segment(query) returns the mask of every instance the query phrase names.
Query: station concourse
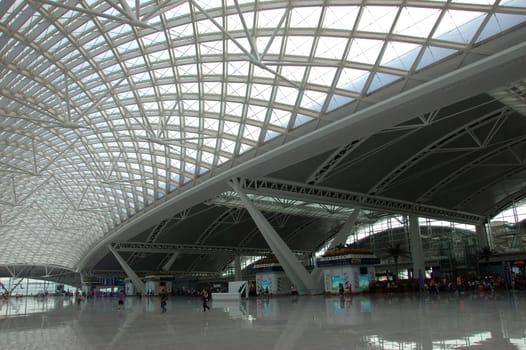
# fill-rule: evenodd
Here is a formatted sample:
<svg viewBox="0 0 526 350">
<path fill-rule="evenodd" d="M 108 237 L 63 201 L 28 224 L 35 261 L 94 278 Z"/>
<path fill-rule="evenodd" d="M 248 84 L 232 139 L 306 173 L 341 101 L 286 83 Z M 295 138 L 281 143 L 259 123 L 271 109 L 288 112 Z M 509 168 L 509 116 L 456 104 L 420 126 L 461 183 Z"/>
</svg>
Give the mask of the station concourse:
<svg viewBox="0 0 526 350">
<path fill-rule="evenodd" d="M 524 310 L 526 251 L 526 187 L 526 4 L 525 0 L 303 1 L 267 0 L 30 0 L 0 0 L 0 349 L 136 349 L 148 346 L 183 346 L 189 349 L 232 348 L 318 349 L 322 347 L 368 349 L 526 349 Z M 198 290 L 212 291 L 211 312 L 199 312 Z M 170 293 L 166 314 L 159 314 L 159 294 Z M 115 309 L 118 294 L 125 308 Z"/>
</svg>

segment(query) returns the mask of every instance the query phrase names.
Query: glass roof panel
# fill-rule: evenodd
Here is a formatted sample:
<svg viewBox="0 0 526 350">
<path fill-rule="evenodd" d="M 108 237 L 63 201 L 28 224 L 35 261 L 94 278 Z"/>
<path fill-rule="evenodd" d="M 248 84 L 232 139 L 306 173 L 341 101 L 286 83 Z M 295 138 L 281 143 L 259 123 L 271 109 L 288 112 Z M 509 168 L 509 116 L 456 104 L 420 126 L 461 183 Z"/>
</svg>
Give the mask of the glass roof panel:
<svg viewBox="0 0 526 350">
<path fill-rule="evenodd" d="M 86 253 L 140 210 L 150 210 L 158 200 L 247 151 L 271 145 L 271 140 L 309 122 L 332 117 L 325 114 L 359 100 L 404 76 L 442 62 L 460 51 L 472 50 L 480 40 L 488 40 L 525 22 L 525 0 L 505 0 L 496 5 L 493 0 L 455 0 L 445 7 L 446 1 L 426 1 L 385 5 L 368 3 L 352 5 L 328 1 L 239 1 L 240 12 L 233 1 L 184 1 L 172 2 L 126 1 L 132 12 L 143 15 L 137 22 L 122 15 L 123 2 L 90 1 L 66 5 L 62 2 L 7 1 L 1 19 L 0 56 L 9 65 L 0 66 L 0 110 L 3 116 L 0 132 L 0 209 L 1 263 L 48 263 L 73 268 Z"/>
<path fill-rule="evenodd" d="M 358 26 L 358 30 L 363 31 L 381 33 L 388 33 L 392 26 L 398 11 L 398 7 L 382 6 L 364 6 L 363 9 Z"/>
<path fill-rule="evenodd" d="M 404 7 L 401 12 L 393 32 L 397 34 L 425 38 L 429 35 L 435 24 L 441 12 L 440 9 L 432 9 L 412 7 Z"/>
<path fill-rule="evenodd" d="M 438 39 L 456 42 L 467 43 L 472 40 L 473 36 L 481 25 L 487 14 L 473 11 L 451 10 L 447 10 L 435 32 L 433 37 Z"/>
</svg>

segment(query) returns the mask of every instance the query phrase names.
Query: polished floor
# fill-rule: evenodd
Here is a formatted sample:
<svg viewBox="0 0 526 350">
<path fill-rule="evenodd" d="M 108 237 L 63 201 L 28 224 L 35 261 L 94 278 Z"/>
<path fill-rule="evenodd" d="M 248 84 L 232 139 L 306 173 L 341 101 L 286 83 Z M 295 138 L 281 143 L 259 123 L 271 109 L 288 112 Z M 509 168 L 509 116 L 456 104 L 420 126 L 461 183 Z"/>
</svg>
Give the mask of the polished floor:
<svg viewBox="0 0 526 350">
<path fill-rule="evenodd" d="M 494 295 L 441 295 L 437 297 L 411 295 L 373 296 L 355 296 L 351 299 L 342 300 L 338 297 L 326 298 L 322 296 L 279 297 L 266 300 L 255 299 L 239 302 L 211 302 L 211 311 L 202 312 L 200 300 L 191 298 L 173 298 L 168 302 L 168 313 L 160 314 L 158 299 L 127 298 L 124 310 L 117 310 L 117 299 L 105 298 L 86 301 L 78 305 L 66 299 L 55 297 L 44 299 L 25 298 L 0 302 L 0 350 L 34 349 L 110 349 L 114 350 L 195 349 L 264 350 L 318 349 L 526 349 L 526 292 Z"/>
</svg>

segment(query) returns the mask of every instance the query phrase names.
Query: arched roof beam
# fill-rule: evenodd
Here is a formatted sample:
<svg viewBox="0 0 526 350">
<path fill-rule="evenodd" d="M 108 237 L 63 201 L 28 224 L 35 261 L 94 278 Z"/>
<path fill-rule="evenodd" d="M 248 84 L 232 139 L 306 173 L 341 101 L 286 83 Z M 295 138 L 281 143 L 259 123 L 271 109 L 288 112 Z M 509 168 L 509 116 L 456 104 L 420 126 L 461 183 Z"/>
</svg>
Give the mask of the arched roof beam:
<svg viewBox="0 0 526 350">
<path fill-rule="evenodd" d="M 505 143 L 498 146 L 494 149 L 478 157 L 477 157 L 466 163 L 455 171 L 446 176 L 420 196 L 418 197 L 417 202 L 425 202 L 429 200 L 434 194 L 440 191 L 447 185 L 457 179 L 468 171 L 480 165 L 484 160 L 489 159 L 494 156 L 506 150 L 510 147 L 526 142 L 526 136 L 522 136 L 507 140 Z"/>
<path fill-rule="evenodd" d="M 473 138 L 480 148 L 483 146 L 478 138 L 474 138 L 474 135 L 468 130 L 475 126 L 488 123 L 497 118 L 502 118 L 503 113 L 509 111 L 507 107 L 502 107 L 500 110 L 487 113 L 482 115 L 478 118 L 469 122 L 468 124 L 464 124 L 455 129 L 421 149 L 409 158 L 402 162 L 394 169 L 377 182 L 367 193 L 374 194 L 372 195 L 383 192 L 398 178 L 408 169 L 425 159 L 435 151 L 455 139 L 457 139 L 467 133 Z M 477 107 L 482 107 L 495 101 L 491 101 L 478 106 Z M 480 113 L 474 108 L 470 112 L 475 114 Z"/>
</svg>

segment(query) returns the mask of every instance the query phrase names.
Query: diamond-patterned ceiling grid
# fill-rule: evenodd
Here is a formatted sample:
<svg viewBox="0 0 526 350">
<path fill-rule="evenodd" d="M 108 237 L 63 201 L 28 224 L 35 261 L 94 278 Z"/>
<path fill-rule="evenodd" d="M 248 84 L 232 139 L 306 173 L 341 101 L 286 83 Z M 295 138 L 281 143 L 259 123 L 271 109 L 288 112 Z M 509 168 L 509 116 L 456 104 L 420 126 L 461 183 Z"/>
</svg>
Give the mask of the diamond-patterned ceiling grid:
<svg viewBox="0 0 526 350">
<path fill-rule="evenodd" d="M 3 252 L 0 263 L 52 264 L 71 268 L 97 242 L 125 221 L 181 186 L 309 121 L 324 118 L 326 113 L 365 96 L 400 78 L 450 56 L 525 20 L 524 9 L 516 2 L 506 2 L 500 7 L 489 1 L 466 4 L 441 1 L 392 5 L 341 6 L 320 2 L 250 1 L 237 3 L 232 1 L 184 1 L 159 7 L 157 1 L 128 2 L 130 9 L 100 0 L 62 2 L 46 0 L 39 2 L 9 1 L 0 23 L 0 109 L 2 121 L 0 136 L 0 235 L 11 245 Z"/>
</svg>

